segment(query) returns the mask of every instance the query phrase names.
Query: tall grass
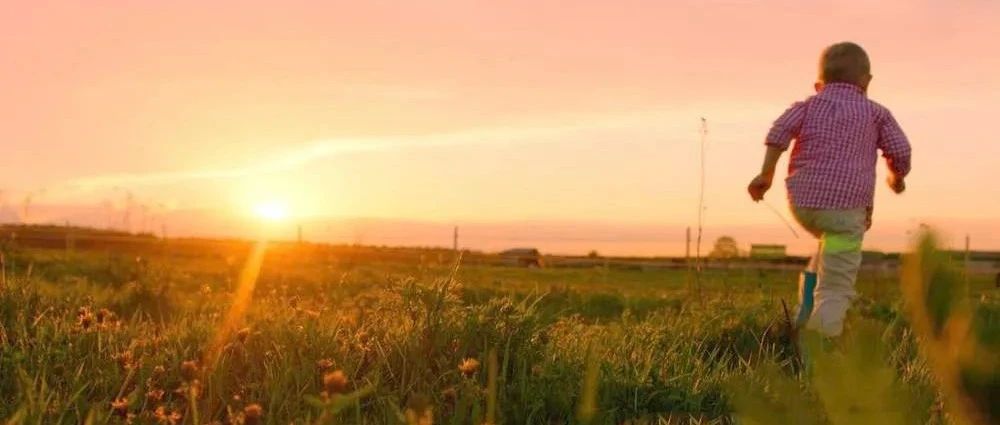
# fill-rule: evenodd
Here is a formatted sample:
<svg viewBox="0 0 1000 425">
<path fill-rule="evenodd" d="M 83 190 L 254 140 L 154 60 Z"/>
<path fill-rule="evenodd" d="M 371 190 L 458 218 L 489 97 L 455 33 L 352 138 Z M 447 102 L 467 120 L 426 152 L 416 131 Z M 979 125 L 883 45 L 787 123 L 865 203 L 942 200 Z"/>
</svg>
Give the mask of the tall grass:
<svg viewBox="0 0 1000 425">
<path fill-rule="evenodd" d="M 912 253 L 905 256 L 901 284 L 905 313 L 886 323 L 863 319 L 854 319 L 852 328 L 834 350 L 821 347 L 823 341 L 811 340 L 809 372 L 799 380 L 773 366 L 761 368 L 746 376 L 736 378 L 732 392 L 739 417 L 747 424 L 793 423 L 806 424 L 889 424 L 940 423 L 984 425 L 998 421 L 1000 378 L 998 359 L 996 304 L 980 304 L 978 313 L 962 275 L 936 247 L 936 238 L 931 232 L 920 236 Z M 926 390 L 914 391 L 915 384 L 926 385 Z"/>
<path fill-rule="evenodd" d="M 14 253 L 16 264 L 0 294 L 0 417 L 14 424 L 138 422 L 143 423 L 494 423 L 702 423 L 819 423 L 848 423 L 862 412 L 894 412 L 895 423 L 963 423 L 958 412 L 978 412 L 982 402 L 989 366 L 974 362 L 950 372 L 937 366 L 922 326 L 889 296 L 888 304 L 865 299 L 858 303 L 855 331 L 845 353 L 818 357 L 815 375 L 800 375 L 794 366 L 793 346 L 780 327 L 780 297 L 793 295 L 789 277 L 724 290 L 706 275 L 704 303 L 692 302 L 684 290 L 682 273 L 669 285 L 637 273 L 611 276 L 624 282 L 615 290 L 578 272 L 443 268 L 425 271 L 385 266 L 310 269 L 266 259 L 250 303 L 220 338 L 219 327 L 226 319 L 241 288 L 228 267 L 180 259 L 149 259 L 126 263 L 121 282 L 108 282 L 108 256 L 49 258 L 43 253 Z M 996 303 L 985 297 L 976 309 L 969 305 L 969 326 L 985 338 L 996 338 Z M 953 358 L 977 358 L 992 351 L 979 344 L 977 349 Z M 957 383 L 954 396 L 945 385 L 948 375 Z M 948 307 L 948 317 L 963 309 Z"/>
</svg>

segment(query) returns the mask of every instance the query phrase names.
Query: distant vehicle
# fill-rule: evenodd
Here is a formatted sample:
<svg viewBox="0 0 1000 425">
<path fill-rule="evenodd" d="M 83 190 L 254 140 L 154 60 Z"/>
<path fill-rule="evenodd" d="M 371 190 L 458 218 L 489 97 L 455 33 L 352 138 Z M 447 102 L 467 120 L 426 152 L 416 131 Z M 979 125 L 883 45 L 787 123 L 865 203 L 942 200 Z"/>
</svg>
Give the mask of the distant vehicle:
<svg viewBox="0 0 1000 425">
<path fill-rule="evenodd" d="M 505 264 L 522 267 L 537 268 L 543 267 L 542 255 L 538 249 L 532 248 L 514 248 L 500 252 L 499 254 L 504 260 Z"/>
<path fill-rule="evenodd" d="M 750 257 L 753 259 L 782 259 L 787 256 L 786 247 L 785 245 L 762 244 L 751 244 Z"/>
</svg>

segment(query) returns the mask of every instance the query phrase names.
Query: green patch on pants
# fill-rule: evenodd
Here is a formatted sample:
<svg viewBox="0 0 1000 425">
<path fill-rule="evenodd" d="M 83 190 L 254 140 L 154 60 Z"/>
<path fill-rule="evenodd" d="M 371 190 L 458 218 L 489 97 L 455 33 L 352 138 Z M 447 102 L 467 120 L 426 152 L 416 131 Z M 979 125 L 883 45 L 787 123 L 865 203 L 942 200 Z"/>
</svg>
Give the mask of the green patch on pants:
<svg viewBox="0 0 1000 425">
<path fill-rule="evenodd" d="M 824 252 L 836 253 L 861 252 L 862 241 L 861 238 L 856 236 L 845 234 L 828 233 L 823 235 Z"/>
</svg>

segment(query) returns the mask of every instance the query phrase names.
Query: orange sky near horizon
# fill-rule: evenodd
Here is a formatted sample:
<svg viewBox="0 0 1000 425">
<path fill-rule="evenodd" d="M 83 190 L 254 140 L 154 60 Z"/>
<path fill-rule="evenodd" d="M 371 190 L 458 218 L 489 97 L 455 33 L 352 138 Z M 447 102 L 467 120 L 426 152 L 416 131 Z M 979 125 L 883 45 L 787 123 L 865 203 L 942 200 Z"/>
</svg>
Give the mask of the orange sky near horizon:
<svg viewBox="0 0 1000 425">
<path fill-rule="evenodd" d="M 469 234 L 470 247 L 498 247 L 512 243 L 583 253 L 593 247 L 612 254 L 677 254 L 683 227 L 694 224 L 697 212 L 699 116 L 708 118 L 706 239 L 733 233 L 742 241 L 788 242 L 795 251 L 809 250 L 809 240 L 796 240 L 771 210 L 750 201 L 743 188 L 759 168 L 767 126 L 791 103 L 811 94 L 818 52 L 833 41 L 854 40 L 869 50 L 873 64 L 872 97 L 892 110 L 914 145 L 914 169 L 904 196 L 893 196 L 881 184 L 876 195 L 876 223 L 867 246 L 895 250 L 906 245 L 906 231 L 925 221 L 953 235 L 972 234 L 978 248 L 1000 249 L 1000 190 L 991 119 L 1000 108 L 1000 3 L 987 1 L 815 1 L 585 1 L 568 8 L 557 2 L 436 1 L 432 2 L 108 2 L 101 5 L 53 2 L 11 4 L 0 18 L 0 52 L 8 65 L 0 68 L 0 153 L 0 220 L 122 226 L 124 206 L 132 204 L 130 228 L 149 227 L 166 220 L 174 234 L 241 235 L 261 203 L 285 203 L 292 222 L 378 218 L 407 238 L 367 236 L 370 243 L 450 245 L 450 227 L 453 223 L 480 230 Z M 781 209 L 784 189 L 776 186 L 767 199 Z M 351 239 L 350 231 L 330 232 L 329 240 Z"/>
</svg>

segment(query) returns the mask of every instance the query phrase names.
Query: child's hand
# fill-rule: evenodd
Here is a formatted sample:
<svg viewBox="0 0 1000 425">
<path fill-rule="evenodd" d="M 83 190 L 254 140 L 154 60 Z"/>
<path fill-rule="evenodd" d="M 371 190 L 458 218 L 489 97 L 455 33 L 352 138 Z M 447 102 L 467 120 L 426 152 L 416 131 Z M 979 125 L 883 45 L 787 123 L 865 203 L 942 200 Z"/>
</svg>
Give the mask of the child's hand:
<svg viewBox="0 0 1000 425">
<path fill-rule="evenodd" d="M 770 188 L 772 184 L 772 176 L 767 176 L 763 174 L 760 174 L 751 181 L 747 189 L 751 197 L 755 201 L 759 201 L 763 199 L 764 195 Z"/>
<path fill-rule="evenodd" d="M 894 193 L 899 194 L 905 191 L 905 182 L 903 178 L 898 176 L 894 174 L 890 174 L 887 179 L 887 183 L 891 189 Z"/>
</svg>

